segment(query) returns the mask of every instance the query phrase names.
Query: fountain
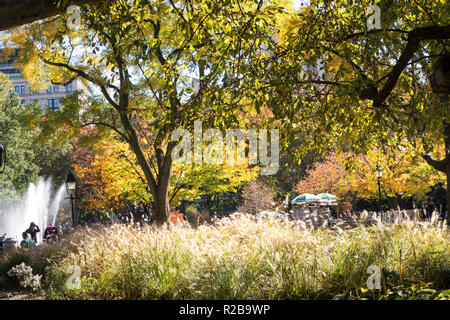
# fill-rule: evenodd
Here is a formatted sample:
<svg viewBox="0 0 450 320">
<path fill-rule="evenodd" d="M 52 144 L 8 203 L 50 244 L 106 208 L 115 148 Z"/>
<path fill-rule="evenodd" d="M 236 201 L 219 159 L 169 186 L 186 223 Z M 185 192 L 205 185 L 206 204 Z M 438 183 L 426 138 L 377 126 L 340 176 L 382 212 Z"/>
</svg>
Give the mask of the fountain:
<svg viewBox="0 0 450 320">
<path fill-rule="evenodd" d="M 38 225 L 41 231 L 37 235 L 38 243 L 42 242 L 42 238 L 45 228 L 50 224 L 55 223 L 56 218 L 65 190 L 64 185 L 60 186 L 53 198 L 51 195 L 51 178 L 47 179 L 41 178 L 36 185 L 31 183 L 23 196 L 19 200 L 8 203 L 0 203 L 0 236 L 6 233 L 6 237 L 16 239 L 19 243 L 22 238 L 22 232 L 26 230 L 32 221 Z"/>
</svg>

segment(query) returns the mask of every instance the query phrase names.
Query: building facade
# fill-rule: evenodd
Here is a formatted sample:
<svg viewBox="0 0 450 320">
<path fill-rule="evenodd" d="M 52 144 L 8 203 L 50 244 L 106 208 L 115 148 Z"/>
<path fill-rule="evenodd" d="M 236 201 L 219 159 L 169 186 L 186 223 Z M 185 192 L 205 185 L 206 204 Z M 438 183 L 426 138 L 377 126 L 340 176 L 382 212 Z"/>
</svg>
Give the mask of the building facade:
<svg viewBox="0 0 450 320">
<path fill-rule="evenodd" d="M 18 70 L 14 64 L 15 59 L 17 59 L 17 54 L 10 57 L 8 61 L 0 60 L 0 72 L 8 75 L 11 82 L 13 90 L 18 94 L 23 104 L 29 104 L 36 103 L 40 105 L 42 109 L 46 109 L 57 110 L 61 105 L 62 98 L 73 93 L 78 90 L 84 92 L 86 89 L 80 80 L 76 80 L 64 86 L 62 85 L 52 85 L 44 89 L 37 91 L 32 90 L 30 85 L 24 77 L 22 73 Z"/>
</svg>

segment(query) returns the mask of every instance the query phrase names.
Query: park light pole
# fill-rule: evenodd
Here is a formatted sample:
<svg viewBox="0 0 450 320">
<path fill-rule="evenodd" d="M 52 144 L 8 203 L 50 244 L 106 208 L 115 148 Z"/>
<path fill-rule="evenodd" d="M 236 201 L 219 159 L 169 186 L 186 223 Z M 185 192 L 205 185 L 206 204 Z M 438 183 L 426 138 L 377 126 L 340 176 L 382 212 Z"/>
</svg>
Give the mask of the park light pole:
<svg viewBox="0 0 450 320">
<path fill-rule="evenodd" d="M 74 206 L 74 202 L 75 198 L 74 196 L 76 187 L 76 180 L 71 170 L 69 173 L 66 179 L 65 184 L 67 193 L 70 195 L 71 205 L 72 223 L 72 227 L 75 227 Z"/>
</svg>

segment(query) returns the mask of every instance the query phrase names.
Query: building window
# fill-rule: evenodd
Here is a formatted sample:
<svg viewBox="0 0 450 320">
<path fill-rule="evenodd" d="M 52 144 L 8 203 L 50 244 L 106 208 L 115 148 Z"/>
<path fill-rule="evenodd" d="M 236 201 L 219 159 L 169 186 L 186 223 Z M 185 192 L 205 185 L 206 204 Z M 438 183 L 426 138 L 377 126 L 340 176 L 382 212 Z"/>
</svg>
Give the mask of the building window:
<svg viewBox="0 0 450 320">
<path fill-rule="evenodd" d="M 58 108 L 58 100 L 56 99 L 48 99 L 48 106 L 52 111 L 56 111 Z"/>
<path fill-rule="evenodd" d="M 53 87 L 53 91 L 56 92 L 60 91 L 59 90 L 59 89 L 58 85 L 54 85 Z"/>
<path fill-rule="evenodd" d="M 19 86 L 15 86 L 15 93 L 19 95 L 20 94 L 20 90 Z"/>
<path fill-rule="evenodd" d="M 20 89 L 21 95 L 24 95 L 25 93 L 25 87 L 23 86 L 22 85 Z"/>
<path fill-rule="evenodd" d="M 72 83 L 70 83 L 66 85 L 66 91 L 68 92 L 72 91 Z"/>
<path fill-rule="evenodd" d="M 51 93 L 52 92 L 52 88 L 50 85 L 47 90 L 47 93 Z"/>
</svg>

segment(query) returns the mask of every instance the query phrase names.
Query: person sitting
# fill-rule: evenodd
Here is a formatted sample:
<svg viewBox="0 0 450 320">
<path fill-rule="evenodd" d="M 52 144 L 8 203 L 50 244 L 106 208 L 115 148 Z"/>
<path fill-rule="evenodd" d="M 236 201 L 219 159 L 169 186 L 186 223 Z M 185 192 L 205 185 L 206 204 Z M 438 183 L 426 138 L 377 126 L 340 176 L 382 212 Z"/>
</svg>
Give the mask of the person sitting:
<svg viewBox="0 0 450 320">
<path fill-rule="evenodd" d="M 56 228 L 54 224 L 52 224 L 45 229 L 43 238 L 48 242 L 52 241 L 56 241 L 58 240 L 58 236 L 60 233 L 60 231 Z"/>
<path fill-rule="evenodd" d="M 36 243 L 32 240 L 30 234 L 26 232 L 23 232 L 22 235 L 23 239 L 20 244 L 21 247 L 24 248 L 31 248 L 36 247 Z"/>
<path fill-rule="evenodd" d="M 33 222 L 31 222 L 30 227 L 26 230 L 24 231 L 29 234 L 30 234 L 32 240 L 36 243 L 37 243 L 37 239 L 36 234 L 41 231 L 40 230 L 38 226 Z"/>
</svg>

